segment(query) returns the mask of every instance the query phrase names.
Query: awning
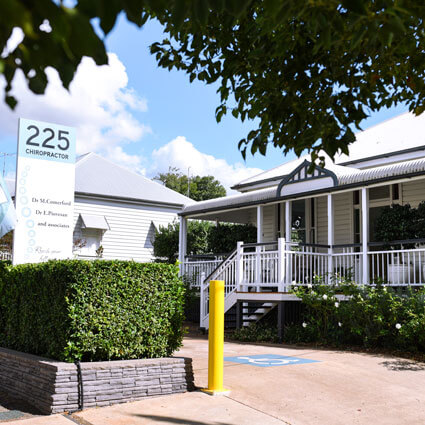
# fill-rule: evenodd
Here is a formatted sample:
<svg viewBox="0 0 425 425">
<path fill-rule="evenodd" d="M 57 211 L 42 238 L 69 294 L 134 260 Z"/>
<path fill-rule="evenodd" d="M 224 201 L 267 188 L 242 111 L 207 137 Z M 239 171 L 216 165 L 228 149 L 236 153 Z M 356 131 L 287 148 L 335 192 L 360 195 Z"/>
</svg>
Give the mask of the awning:
<svg viewBox="0 0 425 425">
<path fill-rule="evenodd" d="M 105 217 L 103 216 L 92 215 L 86 214 L 80 214 L 80 215 L 82 222 L 82 228 L 94 229 L 105 230 L 110 230 L 110 227 Z"/>
</svg>

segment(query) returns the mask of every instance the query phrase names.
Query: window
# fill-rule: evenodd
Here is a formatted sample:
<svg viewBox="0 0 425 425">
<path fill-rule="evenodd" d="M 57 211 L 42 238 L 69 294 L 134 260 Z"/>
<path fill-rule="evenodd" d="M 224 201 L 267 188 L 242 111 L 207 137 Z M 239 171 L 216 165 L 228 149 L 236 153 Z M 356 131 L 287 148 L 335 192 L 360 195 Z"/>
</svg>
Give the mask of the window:
<svg viewBox="0 0 425 425">
<path fill-rule="evenodd" d="M 390 187 L 391 186 L 388 185 L 384 186 L 373 187 L 369 189 L 369 199 L 370 201 L 391 199 L 390 198 Z"/>
<path fill-rule="evenodd" d="M 101 244 L 102 238 L 102 230 L 96 229 L 89 229 L 85 228 L 87 229 L 82 229 L 82 238 L 84 246 L 82 246 L 80 251 L 80 255 L 87 256 L 97 256 L 97 252 L 96 252 L 99 248 Z"/>
<path fill-rule="evenodd" d="M 305 222 L 306 217 L 305 214 L 306 204 L 305 200 L 297 200 L 292 202 L 292 240 L 295 242 L 306 242 L 306 226 Z"/>
<path fill-rule="evenodd" d="M 360 213 L 360 209 L 359 208 L 355 208 L 354 211 L 354 243 L 360 243 L 361 241 Z"/>
<path fill-rule="evenodd" d="M 393 202 L 401 200 L 400 199 L 400 195 L 399 184 L 393 184 L 392 187 L 392 200 Z"/>
<path fill-rule="evenodd" d="M 310 202 L 310 238 L 308 242 L 313 244 L 316 243 L 316 222 L 315 205 L 316 199 L 314 198 L 309 199 L 311 200 L 306 200 Z"/>
</svg>

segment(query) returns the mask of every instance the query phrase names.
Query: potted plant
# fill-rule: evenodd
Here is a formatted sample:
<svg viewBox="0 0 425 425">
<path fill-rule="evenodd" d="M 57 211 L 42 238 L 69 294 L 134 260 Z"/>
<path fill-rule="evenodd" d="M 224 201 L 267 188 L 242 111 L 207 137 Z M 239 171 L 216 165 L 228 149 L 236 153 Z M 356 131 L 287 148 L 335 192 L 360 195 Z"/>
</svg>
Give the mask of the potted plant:
<svg viewBox="0 0 425 425">
<path fill-rule="evenodd" d="M 408 204 L 404 205 L 393 204 L 389 207 L 385 207 L 382 211 L 381 215 L 377 218 L 375 225 L 375 234 L 377 239 L 384 243 L 384 249 L 391 249 L 397 252 L 390 256 L 390 261 L 387 272 L 389 284 L 397 284 L 410 282 L 413 272 L 413 265 L 408 262 L 406 256 L 399 250 L 404 249 L 414 249 L 415 243 L 410 241 L 417 238 L 416 231 L 416 221 L 417 210 L 413 208 Z"/>
</svg>

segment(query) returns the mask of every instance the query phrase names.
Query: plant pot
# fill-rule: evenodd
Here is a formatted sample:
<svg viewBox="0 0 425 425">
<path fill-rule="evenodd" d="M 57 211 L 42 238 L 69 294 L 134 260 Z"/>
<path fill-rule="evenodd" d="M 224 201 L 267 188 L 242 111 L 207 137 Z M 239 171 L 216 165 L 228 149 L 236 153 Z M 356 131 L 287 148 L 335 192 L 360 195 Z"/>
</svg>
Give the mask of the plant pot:
<svg viewBox="0 0 425 425">
<path fill-rule="evenodd" d="M 388 267 L 388 284 L 407 284 L 412 282 L 413 266 L 409 264 L 389 264 Z"/>
</svg>

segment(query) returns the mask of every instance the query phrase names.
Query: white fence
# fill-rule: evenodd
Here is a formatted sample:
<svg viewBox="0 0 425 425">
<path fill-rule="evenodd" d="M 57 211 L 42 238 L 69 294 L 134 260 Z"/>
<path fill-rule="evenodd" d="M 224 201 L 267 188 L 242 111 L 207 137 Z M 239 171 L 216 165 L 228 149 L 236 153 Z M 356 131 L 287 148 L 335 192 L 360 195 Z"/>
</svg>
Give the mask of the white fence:
<svg viewBox="0 0 425 425">
<path fill-rule="evenodd" d="M 261 292 L 270 291 L 288 292 L 293 284 L 309 284 L 319 277 L 326 283 L 331 284 L 334 277 L 348 278 L 359 284 L 374 284 L 379 281 L 394 286 L 425 285 L 425 248 L 405 250 L 379 251 L 368 251 L 365 259 L 357 246 L 337 246 L 330 248 L 323 245 L 304 245 L 292 243 L 286 244 L 283 238 L 276 243 L 248 244 L 238 243 L 236 248 L 224 261 L 216 260 L 189 262 L 184 264 L 183 270 L 192 276 L 195 286 L 200 288 L 201 300 L 201 326 L 205 326 L 208 318 L 209 280 L 225 280 L 225 311 L 234 304 L 236 291 L 245 292 Z M 362 273 L 367 266 L 366 274 Z"/>
<path fill-rule="evenodd" d="M 0 251 L 0 260 L 8 260 L 12 261 L 12 253 L 9 251 Z"/>
<path fill-rule="evenodd" d="M 394 286 L 425 285 L 425 248 L 390 250 L 368 251 L 366 261 L 358 246 L 336 246 L 331 249 L 324 245 L 305 245 L 293 243 L 287 244 L 282 238 L 276 243 L 248 244 L 238 243 L 238 248 L 224 262 L 220 259 L 185 262 L 183 270 L 186 275 L 192 277 L 194 287 L 199 287 L 206 278 L 213 279 L 210 275 L 214 272 L 214 279 L 224 279 L 230 286 L 238 285 L 240 291 L 260 291 L 264 288 L 272 288 L 276 291 L 288 291 L 293 284 L 311 284 L 319 275 L 326 283 L 331 283 L 334 276 L 350 279 L 359 284 L 373 284 L 380 282 Z"/>
<path fill-rule="evenodd" d="M 422 286 L 425 282 L 425 247 L 418 249 L 405 249 L 386 251 L 371 251 L 368 253 L 372 282 L 378 280 L 396 286 Z"/>
</svg>

